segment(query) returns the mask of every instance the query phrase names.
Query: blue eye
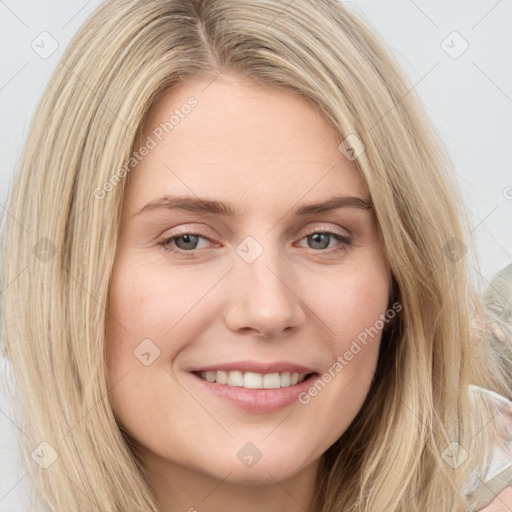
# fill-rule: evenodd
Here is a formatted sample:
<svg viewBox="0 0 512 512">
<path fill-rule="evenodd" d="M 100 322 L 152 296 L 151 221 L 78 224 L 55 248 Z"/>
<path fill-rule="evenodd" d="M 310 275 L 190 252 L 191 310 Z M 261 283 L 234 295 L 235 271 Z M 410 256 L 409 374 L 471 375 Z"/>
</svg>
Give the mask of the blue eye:
<svg viewBox="0 0 512 512">
<path fill-rule="evenodd" d="M 310 241 L 313 245 L 312 249 L 316 252 L 329 253 L 336 253 L 340 251 L 347 251 L 351 244 L 351 240 L 335 231 L 317 229 L 306 234 L 301 240 L 306 239 Z M 196 251 L 200 239 L 211 241 L 207 238 L 197 233 L 184 233 L 163 239 L 158 244 L 171 253 L 174 254 L 187 257 L 193 257 L 197 256 Z M 330 242 L 333 238 L 340 242 L 337 246 L 329 248 Z"/>
<path fill-rule="evenodd" d="M 184 233 L 170 237 L 167 237 L 159 242 L 158 245 L 162 246 L 164 249 L 172 254 L 188 257 L 193 257 L 198 256 L 194 253 L 196 252 L 199 239 L 208 240 L 208 238 L 196 233 L 188 232 L 190 233 Z"/>
<path fill-rule="evenodd" d="M 193 250 L 197 249 L 198 240 L 203 237 L 200 235 L 191 233 L 187 233 L 177 236 L 175 236 L 163 241 L 162 245 L 166 246 L 172 242 L 183 241 L 183 244 L 176 244 L 179 250 L 183 250 L 187 252 L 191 249 Z M 189 247 L 192 245 L 194 247 Z"/>
<path fill-rule="evenodd" d="M 315 247 L 318 249 L 323 249 L 328 248 L 329 240 L 333 238 L 341 242 L 337 247 L 333 248 L 334 252 L 342 250 L 342 251 L 346 251 L 351 244 L 350 240 L 346 237 L 341 235 L 337 232 L 333 231 L 314 231 L 307 234 L 304 238 L 312 240 L 314 244 L 320 245 L 322 247 Z M 323 246 L 325 241 L 327 241 L 327 246 Z"/>
</svg>

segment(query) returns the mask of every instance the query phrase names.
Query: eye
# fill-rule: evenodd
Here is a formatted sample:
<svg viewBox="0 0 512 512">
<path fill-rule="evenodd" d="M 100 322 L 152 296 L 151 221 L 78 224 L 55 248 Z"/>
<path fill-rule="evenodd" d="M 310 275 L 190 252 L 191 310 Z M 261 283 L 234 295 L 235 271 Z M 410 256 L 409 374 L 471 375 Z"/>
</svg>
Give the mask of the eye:
<svg viewBox="0 0 512 512">
<path fill-rule="evenodd" d="M 343 251 L 347 251 L 351 245 L 351 240 L 347 237 L 334 230 L 317 228 L 306 233 L 301 240 L 307 240 L 309 248 L 317 252 L 327 253 Z M 200 239 L 212 242 L 210 239 L 198 233 L 187 232 L 165 238 L 157 243 L 167 251 L 179 256 L 192 257 L 197 256 L 196 252 Z M 338 246 L 333 247 L 329 247 L 333 238 L 339 242 Z"/>
<path fill-rule="evenodd" d="M 195 251 L 198 247 L 197 247 L 199 239 L 208 240 L 209 239 L 197 233 L 185 233 L 166 238 L 158 243 L 163 246 L 165 250 L 169 251 L 173 253 L 175 252 L 183 254 L 187 256 L 192 256 L 191 251 Z M 177 249 L 173 247 L 173 243 L 177 248 Z"/>
<path fill-rule="evenodd" d="M 320 251 L 323 252 L 335 252 L 348 250 L 351 244 L 351 240 L 337 231 L 328 229 L 322 230 L 317 228 L 308 232 L 307 232 L 304 238 L 309 242 L 309 247 L 317 250 L 328 249 L 330 242 L 334 239 L 340 242 L 335 248 L 331 247 L 329 251 Z"/>
</svg>

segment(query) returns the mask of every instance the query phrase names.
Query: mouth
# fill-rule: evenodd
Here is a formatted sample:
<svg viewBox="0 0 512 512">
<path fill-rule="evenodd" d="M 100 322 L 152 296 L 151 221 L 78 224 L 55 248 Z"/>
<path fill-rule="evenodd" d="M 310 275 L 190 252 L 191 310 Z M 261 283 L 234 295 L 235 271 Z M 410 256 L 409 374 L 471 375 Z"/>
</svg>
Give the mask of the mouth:
<svg viewBox="0 0 512 512">
<path fill-rule="evenodd" d="M 260 373 L 248 371 L 232 370 L 219 370 L 215 371 L 198 371 L 192 372 L 203 380 L 213 384 L 224 385 L 230 387 L 242 387 L 246 389 L 273 389 L 286 388 L 300 384 L 311 377 L 319 375 L 315 372 L 307 373 L 288 372 Z"/>
<path fill-rule="evenodd" d="M 194 371 L 190 373 L 201 387 L 216 400 L 226 401 L 238 408 L 253 413 L 267 414 L 278 411 L 297 403 L 298 397 L 314 384 L 319 374 L 315 372 L 307 373 L 285 372 L 263 374 L 250 371 L 232 370 L 228 371 L 222 370 Z"/>
</svg>

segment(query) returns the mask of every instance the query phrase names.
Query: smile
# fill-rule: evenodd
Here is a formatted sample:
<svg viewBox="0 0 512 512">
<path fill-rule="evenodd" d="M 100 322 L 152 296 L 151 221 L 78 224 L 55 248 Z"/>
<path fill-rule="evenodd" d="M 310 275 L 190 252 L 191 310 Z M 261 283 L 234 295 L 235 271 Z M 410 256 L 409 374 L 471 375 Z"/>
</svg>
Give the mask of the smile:
<svg viewBox="0 0 512 512">
<path fill-rule="evenodd" d="M 243 372 L 239 370 L 224 371 L 220 370 L 209 370 L 207 371 L 194 371 L 190 373 L 202 389 L 216 398 L 230 403 L 238 408 L 254 413 L 270 413 L 280 410 L 297 402 L 299 395 L 307 390 L 315 381 L 320 374 L 314 372 L 309 374 L 292 372 L 269 373 L 265 374 L 249 371 Z"/>
<path fill-rule="evenodd" d="M 220 371 L 213 371 L 195 372 L 199 377 L 211 383 L 215 383 L 232 387 L 242 387 L 248 389 L 272 389 L 283 388 L 293 386 L 302 382 L 312 374 L 302 374 L 293 372 L 269 373 L 265 374 L 249 371 L 243 372 L 238 370 L 228 371 L 218 370 Z"/>
</svg>

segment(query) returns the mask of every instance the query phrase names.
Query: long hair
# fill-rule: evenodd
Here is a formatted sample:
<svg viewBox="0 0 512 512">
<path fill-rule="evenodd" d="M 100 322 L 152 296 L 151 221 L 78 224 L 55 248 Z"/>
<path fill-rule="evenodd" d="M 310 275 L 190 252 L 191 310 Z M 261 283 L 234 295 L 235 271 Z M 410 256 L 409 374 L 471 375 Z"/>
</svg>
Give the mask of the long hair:
<svg viewBox="0 0 512 512">
<path fill-rule="evenodd" d="M 334 0 L 150 0 L 144 1 L 110 0 L 101 5 L 82 26 L 63 55 L 38 106 L 10 194 L 3 225 L 2 264 L 4 354 L 11 360 L 22 406 L 19 419 L 24 435 L 21 439 L 24 462 L 43 501 L 57 511 L 158 511 L 158 505 L 142 463 L 117 423 L 109 401 L 105 357 L 105 324 L 110 280 L 118 236 L 125 181 L 132 169 L 126 164 L 140 143 L 141 129 L 152 105 L 170 88 L 184 79 L 214 80 L 222 73 L 237 73 L 260 83 L 292 91 L 307 99 L 336 130 L 341 140 L 358 140 L 364 150 L 354 161 L 369 191 L 393 277 L 394 297 L 402 306 L 399 317 L 381 341 L 378 368 L 365 403 L 350 427 L 327 451 L 315 503 L 317 512 L 476 510 L 463 488 L 472 471 L 487 464 L 493 428 L 485 408 L 470 398 L 469 385 L 480 385 L 510 398 L 512 391 L 493 348 L 471 329 L 471 320 L 481 303 L 469 276 L 470 258 L 476 259 L 462 202 L 452 172 L 453 167 L 414 90 L 388 50 L 364 19 Z M 465 454 L 456 465 L 447 454 L 455 445 Z"/>
</svg>

